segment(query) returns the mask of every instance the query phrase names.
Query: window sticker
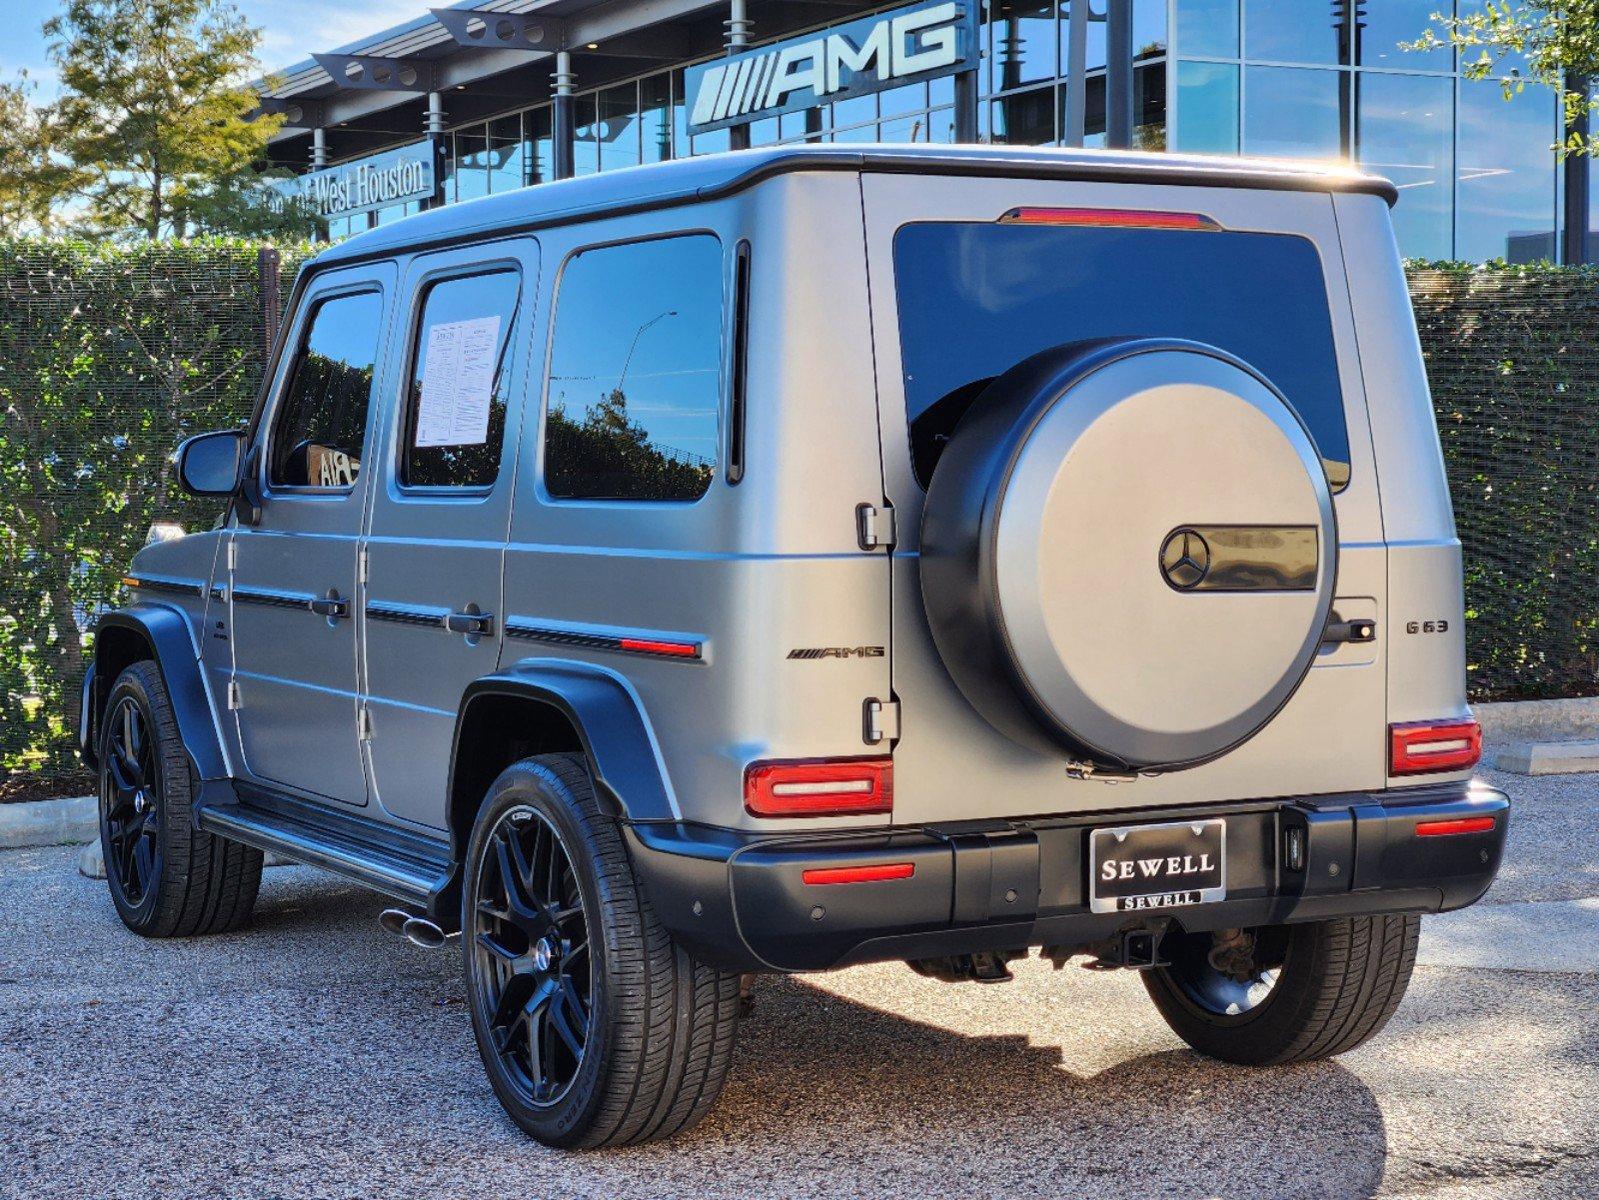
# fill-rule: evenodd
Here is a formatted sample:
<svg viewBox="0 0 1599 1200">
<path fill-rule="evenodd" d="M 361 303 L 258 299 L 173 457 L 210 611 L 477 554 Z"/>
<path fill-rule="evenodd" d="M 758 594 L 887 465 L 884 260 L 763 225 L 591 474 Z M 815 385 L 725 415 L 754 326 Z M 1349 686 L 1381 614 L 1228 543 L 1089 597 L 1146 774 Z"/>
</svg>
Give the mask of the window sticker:
<svg viewBox="0 0 1599 1200">
<path fill-rule="evenodd" d="M 427 333 L 426 356 L 414 443 L 419 448 L 484 444 L 487 440 L 501 319 L 499 315 L 431 325 Z"/>
</svg>

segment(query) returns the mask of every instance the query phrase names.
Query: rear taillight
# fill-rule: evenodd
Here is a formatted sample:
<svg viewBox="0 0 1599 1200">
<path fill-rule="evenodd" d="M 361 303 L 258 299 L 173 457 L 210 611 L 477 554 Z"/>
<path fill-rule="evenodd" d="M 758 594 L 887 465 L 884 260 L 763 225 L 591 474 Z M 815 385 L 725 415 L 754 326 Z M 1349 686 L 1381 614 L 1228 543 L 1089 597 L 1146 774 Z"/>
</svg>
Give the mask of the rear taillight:
<svg viewBox="0 0 1599 1200">
<path fill-rule="evenodd" d="M 1495 828 L 1497 819 L 1493 816 L 1486 815 L 1471 817 L 1435 820 L 1417 823 L 1415 834 L 1421 837 L 1450 836 L 1489 832 Z"/>
<path fill-rule="evenodd" d="M 999 218 L 1000 223 L 1013 224 L 1074 226 L 1202 231 L 1219 231 L 1223 227 L 1212 218 L 1199 213 L 1102 208 L 1019 207 L 1008 211 Z"/>
<path fill-rule="evenodd" d="M 744 785 L 745 808 L 753 815 L 764 817 L 794 817 L 873 814 L 886 814 L 892 811 L 892 762 L 891 758 L 839 760 L 815 760 L 753 763 L 746 771 Z"/>
<path fill-rule="evenodd" d="M 1420 722 L 1390 725 L 1390 774 L 1395 776 L 1459 770 L 1469 768 L 1478 763 L 1481 755 L 1481 731 L 1477 721 L 1468 719 L 1444 722 Z"/>
</svg>

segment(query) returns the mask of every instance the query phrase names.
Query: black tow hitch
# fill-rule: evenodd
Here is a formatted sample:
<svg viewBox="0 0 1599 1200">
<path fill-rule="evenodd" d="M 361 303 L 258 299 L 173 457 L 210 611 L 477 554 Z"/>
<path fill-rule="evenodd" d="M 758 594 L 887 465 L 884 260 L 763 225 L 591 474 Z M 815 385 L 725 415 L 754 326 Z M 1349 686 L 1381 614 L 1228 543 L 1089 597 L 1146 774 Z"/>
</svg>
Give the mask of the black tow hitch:
<svg viewBox="0 0 1599 1200">
<path fill-rule="evenodd" d="M 1171 965 L 1161 954 L 1161 945 L 1165 929 L 1132 929 L 1121 931 L 1118 935 L 1087 947 L 1087 952 L 1096 955 L 1094 960 L 1082 964 L 1086 969 L 1097 970 L 1130 969 L 1145 970 Z"/>
</svg>

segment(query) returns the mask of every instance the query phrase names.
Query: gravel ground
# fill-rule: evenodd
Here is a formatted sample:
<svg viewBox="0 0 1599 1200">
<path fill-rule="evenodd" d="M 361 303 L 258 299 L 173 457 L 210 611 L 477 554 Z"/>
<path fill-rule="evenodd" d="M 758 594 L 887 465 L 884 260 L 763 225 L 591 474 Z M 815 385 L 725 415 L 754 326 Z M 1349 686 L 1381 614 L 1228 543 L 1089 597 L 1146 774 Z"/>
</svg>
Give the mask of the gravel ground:
<svg viewBox="0 0 1599 1200">
<path fill-rule="evenodd" d="M 525 1139 L 502 1117 L 476 1062 L 454 952 L 424 953 L 377 931 L 381 900 L 304 867 L 269 871 L 253 929 L 235 936 L 151 944 L 125 934 L 101 885 L 75 875 L 71 848 L 0 853 L 0 1197 L 681 1197 L 956 1195 L 1140 1197 L 1599 1197 L 1599 986 L 1591 954 L 1500 970 L 1493 923 L 1471 924 L 1471 911 L 1449 920 L 1447 954 L 1428 939 L 1407 999 L 1382 1037 L 1337 1061 L 1263 1072 L 1222 1066 L 1187 1052 L 1158 1019 L 1137 978 L 1026 962 L 1009 986 L 939 985 L 893 963 L 760 985 L 723 1101 L 696 1131 L 671 1143 L 620 1152 L 561 1156 Z M 1488 900 L 1498 913 L 1558 911 L 1588 940 L 1599 938 L 1599 907 L 1568 902 L 1599 895 L 1599 775 L 1553 779 L 1497 778 L 1518 800 L 1508 865 Z"/>
</svg>

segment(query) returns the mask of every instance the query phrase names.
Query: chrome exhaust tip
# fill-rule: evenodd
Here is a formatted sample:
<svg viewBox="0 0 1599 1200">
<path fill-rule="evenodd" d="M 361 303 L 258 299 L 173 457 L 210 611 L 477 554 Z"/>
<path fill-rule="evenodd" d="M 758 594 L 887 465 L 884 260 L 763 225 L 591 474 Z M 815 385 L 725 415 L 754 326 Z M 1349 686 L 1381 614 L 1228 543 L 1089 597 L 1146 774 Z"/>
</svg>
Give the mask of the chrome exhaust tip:
<svg viewBox="0 0 1599 1200">
<path fill-rule="evenodd" d="M 413 916 L 405 922 L 401 930 L 402 936 L 415 946 L 425 949 L 437 949 L 443 946 L 450 936 L 457 936 L 448 934 L 435 923 L 422 917 Z"/>
<path fill-rule="evenodd" d="M 390 933 L 403 936 L 404 928 L 407 922 L 413 918 L 414 914 L 406 910 L 397 908 L 383 910 L 378 919 L 381 928 Z"/>
</svg>

